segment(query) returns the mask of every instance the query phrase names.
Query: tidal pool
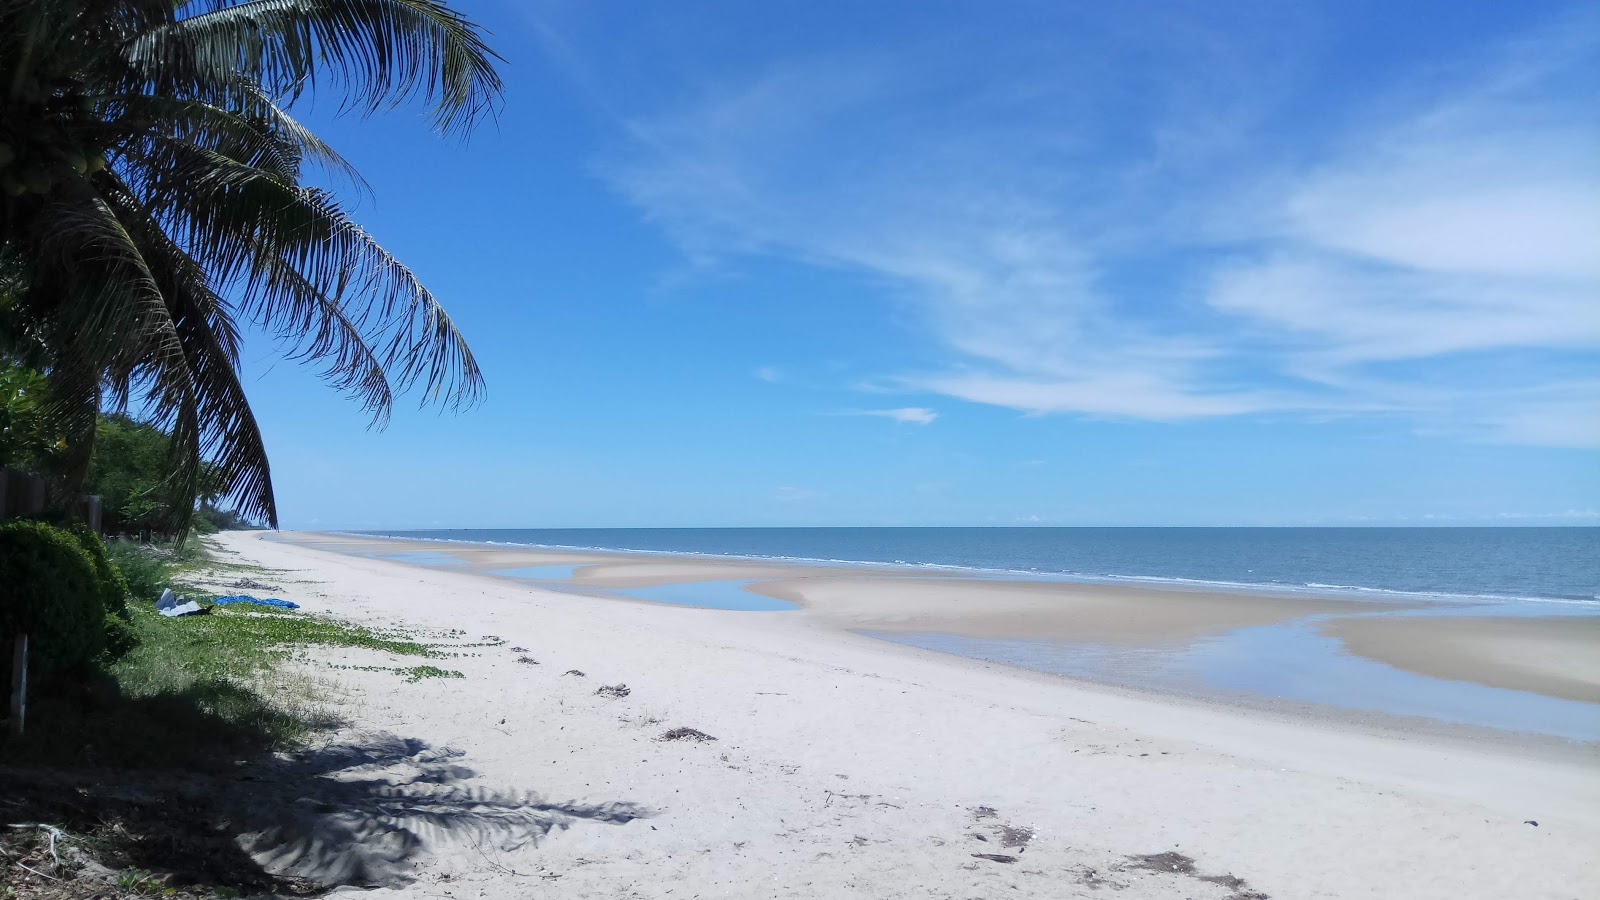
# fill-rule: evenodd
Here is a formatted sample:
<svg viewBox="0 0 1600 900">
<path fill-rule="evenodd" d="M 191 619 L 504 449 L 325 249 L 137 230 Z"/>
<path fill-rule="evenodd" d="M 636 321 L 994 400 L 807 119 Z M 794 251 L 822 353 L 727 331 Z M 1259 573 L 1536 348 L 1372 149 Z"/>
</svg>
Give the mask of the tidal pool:
<svg viewBox="0 0 1600 900">
<path fill-rule="evenodd" d="M 1349 653 L 1337 639 L 1321 634 L 1318 627 L 1331 616 L 1318 615 L 1278 624 L 1238 629 L 1181 646 L 1145 647 L 1038 639 L 995 639 L 929 632 L 908 633 L 861 631 L 868 636 L 898 643 L 1062 675 L 1129 686 L 1208 696 L 1242 695 L 1293 700 L 1341 708 L 1550 735 L 1580 741 L 1600 741 L 1600 705 L 1414 673 Z M 1411 610 L 1386 615 L 1416 615 Z"/>
<path fill-rule="evenodd" d="M 798 609 L 796 604 L 747 591 L 743 588 L 754 580 L 711 581 L 629 588 L 604 588 L 608 592 L 638 599 L 696 607 L 730 610 L 753 611 L 780 611 Z"/>
</svg>

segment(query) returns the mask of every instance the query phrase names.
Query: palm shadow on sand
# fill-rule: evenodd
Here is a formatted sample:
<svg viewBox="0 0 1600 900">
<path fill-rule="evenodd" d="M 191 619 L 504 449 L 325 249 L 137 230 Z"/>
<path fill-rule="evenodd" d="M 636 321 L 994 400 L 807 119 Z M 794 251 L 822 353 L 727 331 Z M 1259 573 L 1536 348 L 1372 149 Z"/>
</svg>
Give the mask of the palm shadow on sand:
<svg viewBox="0 0 1600 900">
<path fill-rule="evenodd" d="M 618 825 L 649 816 L 649 810 L 629 802 L 554 802 L 532 792 L 496 789 L 467 784 L 477 773 L 463 765 L 461 751 L 433 748 L 421 741 L 377 733 L 354 741 L 341 741 L 276 760 L 239 787 L 232 805 L 240 819 L 239 845 L 268 873 L 305 879 L 324 885 L 391 885 L 408 881 L 416 857 L 423 848 L 466 844 L 484 852 L 510 852 L 539 844 L 549 833 L 583 822 Z"/>
<path fill-rule="evenodd" d="M 632 802 L 553 801 L 531 791 L 482 786 L 461 752 L 386 733 L 344 734 L 317 747 L 236 764 L 231 771 L 57 768 L 37 765 L 0 766 L 0 814 L 6 822 L 48 822 L 91 837 L 106 862 L 174 874 L 174 883 L 218 884 L 296 894 L 344 885 L 368 887 L 403 885 L 413 880 L 416 863 L 432 848 L 473 847 L 494 867 L 492 854 L 536 847 L 551 833 L 582 824 L 623 825 L 652 813 Z"/>
</svg>

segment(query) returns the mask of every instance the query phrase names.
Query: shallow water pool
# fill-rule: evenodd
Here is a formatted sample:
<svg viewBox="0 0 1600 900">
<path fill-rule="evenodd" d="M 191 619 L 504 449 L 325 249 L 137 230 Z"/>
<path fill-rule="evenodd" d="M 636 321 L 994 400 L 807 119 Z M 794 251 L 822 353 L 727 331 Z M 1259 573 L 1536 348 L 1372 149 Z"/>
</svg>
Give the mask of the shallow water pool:
<svg viewBox="0 0 1600 900">
<path fill-rule="evenodd" d="M 605 588 L 607 592 L 644 600 L 705 608 L 747 611 L 781 611 L 798 609 L 796 604 L 743 590 L 753 580 L 721 580 L 629 588 Z"/>
<path fill-rule="evenodd" d="M 1330 616 L 1310 616 L 1290 622 L 1240 629 L 1198 640 L 1185 647 L 1142 647 L 1045 639 L 976 638 L 945 633 L 861 631 L 865 635 L 901 644 L 1096 681 L 1205 696 L 1248 696 L 1277 698 L 1398 716 L 1416 716 L 1454 723 L 1552 735 L 1572 740 L 1600 741 L 1600 705 L 1414 673 L 1349 653 L 1338 640 L 1317 630 Z"/>
</svg>

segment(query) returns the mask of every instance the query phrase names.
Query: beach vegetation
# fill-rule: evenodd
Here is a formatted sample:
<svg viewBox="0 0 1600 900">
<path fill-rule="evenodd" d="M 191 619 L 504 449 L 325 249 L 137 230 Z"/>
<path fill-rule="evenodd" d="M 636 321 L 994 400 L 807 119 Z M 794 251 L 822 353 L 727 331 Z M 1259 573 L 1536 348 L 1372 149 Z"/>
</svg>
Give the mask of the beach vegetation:
<svg viewBox="0 0 1600 900">
<path fill-rule="evenodd" d="M 93 560 L 73 534 L 43 522 L 28 520 L 0 522 L 0 640 L 8 650 L 15 635 L 29 636 L 29 670 L 45 675 L 87 668 L 106 647 L 106 610 L 103 599 L 110 587 L 102 585 Z"/>
<path fill-rule="evenodd" d="M 100 417 L 88 474 L 82 489 L 101 498 L 102 528 L 110 534 L 144 534 L 167 532 L 181 519 L 193 517 L 193 499 L 184 497 L 169 478 L 172 443 L 169 435 L 151 423 L 137 421 L 125 415 L 114 413 Z M 202 472 L 202 481 L 215 481 L 204 477 L 213 473 Z"/>
<path fill-rule="evenodd" d="M 90 561 L 94 576 L 94 583 L 104 630 L 104 653 L 111 659 L 123 657 L 138 641 L 131 627 L 131 615 L 128 603 L 130 592 L 128 583 L 121 571 L 111 560 L 107 547 L 102 537 L 80 520 L 68 519 L 56 525 L 76 541 Z"/>
<path fill-rule="evenodd" d="M 46 379 L 42 373 L 0 356 L 0 467 L 43 474 L 57 471 L 66 446 L 64 436 L 52 427 L 44 406 L 47 390 Z"/>
<path fill-rule="evenodd" d="M 181 530 L 177 524 L 186 523 L 186 528 L 202 535 L 250 524 L 238 513 L 221 507 L 222 483 L 217 465 L 202 462 L 197 496 L 189 496 L 174 486 L 172 479 L 174 443 L 171 435 L 152 422 L 138 420 L 121 413 L 101 415 L 84 490 L 101 498 L 102 528 L 106 533 L 172 538 Z"/>
<path fill-rule="evenodd" d="M 107 559 L 118 571 L 127 585 L 130 599 L 154 605 L 163 590 L 171 585 L 174 574 L 178 567 L 178 556 L 157 547 L 130 540 L 115 539 L 106 543 Z"/>
<path fill-rule="evenodd" d="M 142 603 L 130 609 L 130 626 L 138 642 L 127 654 L 94 670 L 86 670 L 71 684 L 55 686 L 30 701 L 30 721 L 39 723 L 18 740 L 0 743 L 0 760 L 110 765 L 132 768 L 215 767 L 240 756 L 292 747 L 334 722 L 316 700 L 322 689 L 308 676 L 283 665 L 313 648 L 357 648 L 410 657 L 432 658 L 437 651 L 401 633 L 382 632 L 320 616 L 285 610 L 261 612 L 228 606 L 212 606 L 206 614 L 167 619 Z M 391 668 L 410 682 L 432 677 L 461 677 L 461 673 L 423 665 Z"/>
<path fill-rule="evenodd" d="M 365 188 L 351 164 L 289 113 L 297 102 L 315 97 L 365 115 L 407 100 L 425 104 L 437 132 L 460 136 L 496 108 L 502 87 L 478 27 L 438 0 L 286 0 L 269 3 L 147 0 L 16 0 L 0 7 L 0 353 L 45 377 L 10 391 L 9 411 L 21 395 L 57 442 L 19 442 L 20 452 L 49 454 L 67 492 L 76 492 L 89 475 L 99 412 L 133 409 L 169 439 L 164 494 L 129 494 L 147 504 L 123 512 L 166 517 L 180 544 L 193 525 L 189 512 L 210 486 L 246 519 L 276 525 L 277 513 L 265 443 L 238 375 L 241 318 L 281 338 L 286 357 L 312 364 L 332 386 L 350 396 L 381 426 L 397 392 L 417 386 L 426 400 L 453 408 L 476 400 L 483 384 L 477 363 L 445 309 L 415 275 L 356 223 L 328 184 Z"/>
</svg>

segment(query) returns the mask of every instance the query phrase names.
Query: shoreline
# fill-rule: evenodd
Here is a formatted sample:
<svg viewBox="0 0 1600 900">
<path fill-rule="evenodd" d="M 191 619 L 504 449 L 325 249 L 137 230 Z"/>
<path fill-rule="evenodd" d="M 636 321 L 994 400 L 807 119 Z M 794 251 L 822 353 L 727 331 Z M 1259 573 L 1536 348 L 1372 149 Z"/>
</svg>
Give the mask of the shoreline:
<svg viewBox="0 0 1600 900">
<path fill-rule="evenodd" d="M 1529 678 L 1527 663 L 1537 652 L 1508 657 L 1493 639 L 1432 643 L 1418 620 L 1512 611 L 1533 619 L 1599 621 L 1593 612 L 1555 604 L 1469 603 L 1257 590 L 1223 591 L 1184 586 L 964 577 L 956 572 L 886 565 L 795 565 L 707 555 L 554 550 L 526 545 L 331 533 L 296 533 L 267 538 L 486 574 L 504 580 L 606 599 L 749 610 L 800 607 L 782 612 L 843 631 L 1078 679 L 1154 691 L 1202 696 L 1256 708 L 1272 705 L 1355 713 L 1398 721 L 1430 720 L 1442 725 L 1549 734 L 1567 740 L 1600 742 L 1600 706 L 1588 699 L 1600 692 L 1600 669 L 1582 671 L 1574 678 Z M 1351 633 L 1370 634 L 1375 622 L 1410 629 L 1411 643 L 1347 639 L 1343 629 L 1313 626 L 1323 621 L 1369 623 Z M 1559 626 L 1542 631 L 1552 652 L 1570 647 Z"/>
<path fill-rule="evenodd" d="M 601 600 L 605 606 L 671 615 L 718 617 L 759 628 L 762 632 L 820 634 L 852 642 L 872 653 L 898 654 L 977 671 L 1003 670 L 1041 685 L 1066 684 L 1079 689 L 1149 702 L 1243 715 L 1267 714 L 1284 726 L 1312 723 L 1337 729 L 1351 728 L 1375 735 L 1406 740 L 1419 736 L 1473 747 L 1485 741 L 1504 748 L 1554 754 L 1554 758 L 1600 762 L 1600 740 L 1582 741 L 1548 734 L 1343 707 L 1233 691 L 1187 692 L 1050 671 L 1010 662 L 936 650 L 867 633 L 862 629 L 812 616 L 817 611 L 798 591 L 791 594 L 803 615 L 785 623 L 793 614 L 747 613 L 655 601 L 622 593 L 635 585 L 690 584 L 709 578 L 749 580 L 746 590 L 765 585 L 792 585 L 818 576 L 815 567 L 740 564 L 723 557 L 645 552 L 625 555 L 603 551 L 569 552 L 473 542 L 450 542 L 459 548 L 513 554 L 517 563 L 580 559 L 574 569 L 590 573 L 569 582 L 545 582 L 501 573 L 500 564 L 462 561 L 459 566 L 442 567 L 386 556 L 364 556 L 321 545 L 326 538 L 390 541 L 413 540 L 338 532 L 278 532 L 305 540 L 290 540 L 261 532 L 267 542 L 305 549 L 337 559 L 365 559 L 402 568 L 486 581 L 520 590 L 584 601 Z M 912 578 L 899 575 L 897 568 L 864 564 L 869 570 L 852 572 L 865 577 L 882 576 L 895 583 Z M 1351 598 L 1349 604 L 1407 610 L 1392 603 Z M 1299 603 L 1302 597 L 1292 594 L 1272 596 L 1286 603 Z M 623 565 L 637 574 L 619 575 L 605 567 Z M 1153 589 L 1122 585 L 1130 593 Z M 1292 622 L 1298 609 L 1285 616 Z"/>
<path fill-rule="evenodd" d="M 1578 597 L 1403 590 L 1368 586 L 1313 583 L 1246 582 L 1146 575 L 1120 575 L 1012 569 L 927 562 L 855 560 L 797 556 L 722 554 L 700 551 L 660 550 L 487 541 L 352 531 L 313 531 L 304 533 L 364 539 L 510 549 L 555 554 L 581 554 L 602 556 L 683 558 L 704 561 L 800 567 L 890 569 L 927 577 L 942 576 L 1007 580 L 1032 580 L 1073 584 L 1142 587 L 1180 591 L 1188 590 L 1267 594 L 1271 596 L 1366 600 L 1373 602 L 1430 602 L 1469 605 L 1489 603 L 1542 603 L 1573 606 L 1600 611 L 1600 596 Z"/>
<path fill-rule="evenodd" d="M 1325 721 L 1104 686 L 875 640 L 800 615 L 743 613 L 636 602 L 602 602 L 457 567 L 424 567 L 230 533 L 223 545 L 254 563 L 285 570 L 284 594 L 308 608 L 378 625 L 408 624 L 502 637 L 541 663 L 520 666 L 508 650 L 451 661 L 466 679 L 409 685 L 383 674 L 340 670 L 335 676 L 355 705 L 354 724 L 455 748 L 484 782 L 537 789 L 551 797 L 638 802 L 656 812 L 623 828 L 576 825 L 536 847 L 493 856 L 506 870 L 538 872 L 550 897 L 741 897 L 992 895 L 1082 897 L 1110 884 L 1130 900 L 1176 896 L 1220 900 L 1231 893 L 1211 882 L 1138 868 L 1137 856 L 1172 851 L 1194 859 L 1199 875 L 1229 874 L 1272 896 L 1570 897 L 1600 886 L 1586 849 L 1600 839 L 1600 778 L 1592 749 L 1507 734 L 1494 741 L 1421 729 L 1400 736 L 1362 723 Z M 473 848 L 438 846 L 419 874 L 419 887 L 447 880 L 491 898 L 525 896 L 530 885 L 493 867 Z M 669 726 L 695 727 L 720 740 L 704 745 L 663 744 L 657 734 Z M 1002 846 L 998 824 L 1029 829 L 1026 853 Z M 624 700 L 595 697 L 595 684 L 625 683 L 633 690 Z M 1013 856 L 1011 865 L 974 857 L 983 853 Z"/>
</svg>

